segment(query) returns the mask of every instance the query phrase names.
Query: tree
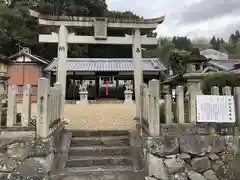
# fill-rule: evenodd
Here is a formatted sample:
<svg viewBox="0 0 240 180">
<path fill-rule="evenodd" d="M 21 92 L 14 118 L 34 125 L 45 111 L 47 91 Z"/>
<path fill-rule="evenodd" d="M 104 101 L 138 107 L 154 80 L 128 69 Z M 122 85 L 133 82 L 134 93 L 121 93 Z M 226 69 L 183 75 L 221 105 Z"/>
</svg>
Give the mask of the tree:
<svg viewBox="0 0 240 180">
<path fill-rule="evenodd" d="M 204 38 L 200 38 L 192 40 L 192 43 L 194 48 L 198 48 L 199 50 L 203 50 L 208 49 L 212 46 L 209 44 L 209 40 L 208 40 Z"/>
<path fill-rule="evenodd" d="M 186 37 L 176 37 L 174 36 L 172 40 L 172 42 L 175 46 L 176 49 L 182 50 L 191 51 L 193 47 L 191 41 L 191 40 Z"/>
<path fill-rule="evenodd" d="M 236 36 L 237 35 L 231 34 L 229 38 L 229 44 L 235 45 L 237 43 L 238 39 Z"/>
<path fill-rule="evenodd" d="M 211 45 L 213 49 L 216 49 L 216 45 L 217 41 L 215 37 L 214 35 L 210 41 L 210 45 Z"/>
<path fill-rule="evenodd" d="M 172 43 L 174 42 L 171 42 L 171 38 L 167 37 L 161 37 L 163 38 L 159 38 L 158 41 L 158 47 L 160 54 L 161 61 L 165 64 L 169 66 L 170 64 L 169 59 L 172 51 L 175 47 L 176 46 Z"/>
<path fill-rule="evenodd" d="M 33 54 L 37 54 L 47 59 L 53 59 L 57 54 L 57 44 L 43 44 L 38 42 L 38 33 L 49 33 L 58 31 L 56 27 L 40 27 L 35 19 L 29 16 L 29 10 L 30 8 L 41 13 L 46 14 L 52 15 L 85 16 L 106 16 L 111 17 L 134 18 L 142 18 L 129 11 L 125 12 L 111 11 L 108 10 L 105 0 L 86 0 L 82 1 L 76 0 L 54 0 L 50 1 L 42 0 L 35 1 L 29 0 L 19 0 L 15 1 L 13 0 L 11 5 L 7 6 L 3 3 L 0 3 L 0 21 L 1 25 L 0 30 L 0 52 L 6 55 L 10 55 L 15 53 L 19 50 L 18 46 L 23 46 L 31 48 Z M 88 45 L 90 46 L 84 45 L 74 44 L 69 46 L 69 57 L 86 57 L 94 55 L 97 56 L 97 50 L 94 50 L 95 46 Z M 107 48 L 105 52 L 99 53 L 104 57 L 104 53 L 113 55 L 126 57 L 129 52 L 123 48 L 124 49 L 122 52 L 115 50 L 117 48 L 112 46 Z M 73 27 L 69 27 L 69 31 L 79 33 L 89 33 L 89 31 L 86 31 L 80 28 Z M 124 32 L 120 32 L 120 34 L 124 34 Z"/>
</svg>

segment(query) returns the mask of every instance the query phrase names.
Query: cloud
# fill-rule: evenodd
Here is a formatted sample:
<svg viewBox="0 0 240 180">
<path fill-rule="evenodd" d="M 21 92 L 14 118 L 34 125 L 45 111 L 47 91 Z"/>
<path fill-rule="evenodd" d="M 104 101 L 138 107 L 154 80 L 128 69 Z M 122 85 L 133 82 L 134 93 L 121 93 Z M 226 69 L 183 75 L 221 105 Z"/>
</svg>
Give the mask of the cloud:
<svg viewBox="0 0 240 180">
<path fill-rule="evenodd" d="M 187 7 L 185 11 L 182 14 L 182 16 L 180 20 L 180 23 L 190 24 L 192 23 L 196 23 L 209 20 L 214 18 L 219 17 L 230 14 L 234 15 L 236 14 L 240 14 L 240 0 L 202 0 L 202 1 L 195 3 L 194 3 Z"/>
<path fill-rule="evenodd" d="M 165 21 L 155 30 L 158 32 L 158 36 L 188 36 L 193 38 L 200 37 L 211 37 L 214 35 L 228 39 L 229 35 L 234 32 L 238 29 L 240 30 L 240 0 L 153 0 L 149 1 L 143 0 L 106 0 L 109 8 L 112 10 L 125 11 L 129 10 L 137 14 L 146 18 L 152 18 L 161 16 L 165 14 Z"/>
</svg>

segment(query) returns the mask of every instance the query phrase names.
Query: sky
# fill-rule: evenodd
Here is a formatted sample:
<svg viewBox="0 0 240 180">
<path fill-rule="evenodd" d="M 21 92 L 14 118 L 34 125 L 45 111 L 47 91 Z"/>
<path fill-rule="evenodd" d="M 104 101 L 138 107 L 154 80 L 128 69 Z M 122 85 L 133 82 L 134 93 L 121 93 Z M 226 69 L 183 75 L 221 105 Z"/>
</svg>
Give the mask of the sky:
<svg viewBox="0 0 240 180">
<path fill-rule="evenodd" d="M 221 37 L 227 40 L 230 34 L 240 29 L 240 0 L 106 0 L 109 10 L 127 11 L 129 10 L 145 18 L 153 18 L 163 16 L 165 15 L 165 20 L 156 30 L 159 37 L 164 36 L 187 36 L 194 39 L 199 38 L 210 38 L 214 35 L 218 37 Z"/>
</svg>

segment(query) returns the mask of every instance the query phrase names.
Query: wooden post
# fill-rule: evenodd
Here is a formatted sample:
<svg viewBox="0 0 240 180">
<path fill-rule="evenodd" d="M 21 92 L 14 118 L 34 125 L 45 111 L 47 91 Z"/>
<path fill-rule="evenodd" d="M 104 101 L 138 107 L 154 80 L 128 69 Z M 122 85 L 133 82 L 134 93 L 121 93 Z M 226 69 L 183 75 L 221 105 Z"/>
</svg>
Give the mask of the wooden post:
<svg viewBox="0 0 240 180">
<path fill-rule="evenodd" d="M 13 85 L 9 85 L 8 90 L 8 100 L 7 117 L 7 127 L 11 127 L 15 125 L 16 124 L 17 108 L 17 86 Z"/>
<path fill-rule="evenodd" d="M 150 98 L 150 102 L 151 106 L 150 105 L 151 117 L 149 123 L 150 128 L 149 126 L 150 135 L 153 136 L 159 136 L 160 134 L 160 116 L 159 99 L 159 81 L 155 79 L 154 79 L 149 82 L 150 95 L 151 94 Z"/>
<path fill-rule="evenodd" d="M 31 118 L 31 85 L 26 85 L 24 86 L 23 95 L 23 103 L 22 108 L 23 106 L 22 113 L 22 126 L 27 127 Z"/>
<path fill-rule="evenodd" d="M 177 86 L 176 89 L 176 112 L 177 122 L 181 124 L 184 124 L 185 123 L 184 116 L 184 96 L 183 87 L 181 86 Z"/>
<path fill-rule="evenodd" d="M 49 106 L 49 95 L 50 83 L 48 79 L 44 78 L 40 78 L 38 82 L 38 88 L 37 107 L 37 122 L 36 133 L 38 137 L 46 138 L 48 136 L 49 130 L 49 119 L 48 112 L 52 112 L 48 110 Z"/>
</svg>

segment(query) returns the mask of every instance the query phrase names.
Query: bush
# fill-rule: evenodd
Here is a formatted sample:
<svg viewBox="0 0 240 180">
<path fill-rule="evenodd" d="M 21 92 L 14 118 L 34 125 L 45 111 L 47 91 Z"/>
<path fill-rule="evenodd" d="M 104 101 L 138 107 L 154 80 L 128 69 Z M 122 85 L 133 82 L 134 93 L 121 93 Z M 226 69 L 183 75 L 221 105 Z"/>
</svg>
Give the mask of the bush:
<svg viewBox="0 0 240 180">
<path fill-rule="evenodd" d="M 216 86 L 220 87 L 220 89 L 225 86 L 235 87 L 236 86 L 240 86 L 240 73 L 226 72 L 210 72 L 212 73 L 207 73 L 206 77 L 203 80 L 201 85 L 203 93 L 206 94 L 210 94 L 211 87 Z"/>
</svg>

